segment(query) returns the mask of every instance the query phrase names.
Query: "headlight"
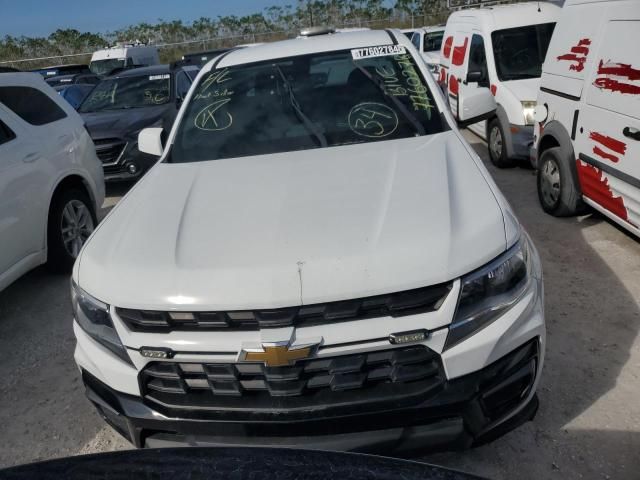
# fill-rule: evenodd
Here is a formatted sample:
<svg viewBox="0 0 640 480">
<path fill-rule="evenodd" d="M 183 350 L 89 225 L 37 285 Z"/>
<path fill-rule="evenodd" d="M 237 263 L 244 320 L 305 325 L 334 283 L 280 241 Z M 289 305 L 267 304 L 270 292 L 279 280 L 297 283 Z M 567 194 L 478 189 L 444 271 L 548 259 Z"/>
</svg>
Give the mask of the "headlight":
<svg viewBox="0 0 640 480">
<path fill-rule="evenodd" d="M 535 122 L 535 118 L 534 113 L 537 102 L 533 101 L 525 101 L 521 102 L 523 110 L 524 119 L 525 125 L 533 125 Z"/>
<path fill-rule="evenodd" d="M 71 286 L 71 294 L 74 317 L 80 326 L 90 337 L 129 364 L 133 364 L 114 327 L 109 312 L 109 306 L 92 297 L 85 292 L 72 281 Z"/>
<path fill-rule="evenodd" d="M 461 289 L 457 309 L 446 340 L 445 350 L 454 346 L 490 324 L 511 308 L 524 294 L 531 282 L 531 261 L 529 247 L 524 234 L 520 241 L 509 250 L 487 265 L 461 279 Z"/>
</svg>

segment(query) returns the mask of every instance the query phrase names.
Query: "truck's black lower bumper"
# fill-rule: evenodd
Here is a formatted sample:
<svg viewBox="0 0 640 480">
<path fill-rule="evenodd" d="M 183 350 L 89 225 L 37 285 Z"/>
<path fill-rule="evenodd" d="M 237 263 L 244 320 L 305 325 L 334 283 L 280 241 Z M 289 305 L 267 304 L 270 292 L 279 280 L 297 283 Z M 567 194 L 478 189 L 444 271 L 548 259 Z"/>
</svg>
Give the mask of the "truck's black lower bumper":
<svg viewBox="0 0 640 480">
<path fill-rule="evenodd" d="M 289 446 L 333 450 L 409 453 L 413 451 L 462 449 L 491 440 L 513 429 L 534 417 L 538 406 L 537 396 L 531 394 L 539 364 L 539 341 L 535 339 L 476 373 L 446 382 L 442 388 L 419 405 L 408 408 L 388 408 L 381 411 L 369 412 L 356 409 L 348 415 L 329 417 L 310 412 L 308 418 L 290 421 L 284 413 L 277 421 L 233 421 L 212 419 L 210 415 L 199 418 L 168 417 L 144 399 L 115 391 L 88 373 L 82 372 L 88 397 L 111 426 L 138 447 L 155 447 L 185 445 L 252 445 Z"/>
</svg>

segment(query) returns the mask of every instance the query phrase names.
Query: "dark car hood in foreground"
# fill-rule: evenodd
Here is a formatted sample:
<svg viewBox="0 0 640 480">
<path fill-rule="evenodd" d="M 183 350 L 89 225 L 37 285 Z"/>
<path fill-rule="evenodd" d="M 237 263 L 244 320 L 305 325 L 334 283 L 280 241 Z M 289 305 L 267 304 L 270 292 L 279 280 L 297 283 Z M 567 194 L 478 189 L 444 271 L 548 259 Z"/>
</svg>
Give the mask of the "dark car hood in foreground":
<svg viewBox="0 0 640 480">
<path fill-rule="evenodd" d="M 172 107 L 171 103 L 160 106 L 156 106 L 87 113 L 80 113 L 90 134 L 93 139 L 110 138 L 124 138 L 144 128 L 151 126 L 165 118 L 169 114 Z"/>
<path fill-rule="evenodd" d="M 422 463 L 358 454 L 271 448 L 179 448 L 167 449 L 133 450 L 103 454 L 72 457 L 7 469 L 0 472 L 0 479 L 14 480 L 43 479 L 85 480 L 95 478 L 107 478 L 111 480 L 136 480 L 154 478 L 165 478 L 173 480 L 197 480 L 258 479 L 265 480 L 286 479 L 291 480 L 300 479 L 399 480 L 460 480 L 479 479 L 479 477 Z"/>
</svg>

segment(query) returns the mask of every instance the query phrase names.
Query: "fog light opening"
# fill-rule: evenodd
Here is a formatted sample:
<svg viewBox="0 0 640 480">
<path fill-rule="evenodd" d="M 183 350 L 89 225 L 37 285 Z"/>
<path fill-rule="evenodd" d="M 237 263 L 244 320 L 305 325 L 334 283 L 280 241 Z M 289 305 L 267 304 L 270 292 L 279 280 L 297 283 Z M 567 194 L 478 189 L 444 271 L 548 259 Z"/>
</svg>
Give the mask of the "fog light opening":
<svg viewBox="0 0 640 480">
<path fill-rule="evenodd" d="M 130 163 L 126 166 L 128 173 L 129 173 L 133 175 L 137 173 L 138 171 L 138 166 L 134 163 Z"/>
</svg>

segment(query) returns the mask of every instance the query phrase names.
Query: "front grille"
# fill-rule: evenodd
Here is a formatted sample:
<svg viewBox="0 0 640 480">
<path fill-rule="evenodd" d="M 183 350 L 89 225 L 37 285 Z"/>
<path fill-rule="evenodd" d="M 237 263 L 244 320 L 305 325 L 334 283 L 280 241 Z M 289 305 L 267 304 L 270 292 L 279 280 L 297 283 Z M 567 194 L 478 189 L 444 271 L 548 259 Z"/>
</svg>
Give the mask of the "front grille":
<svg viewBox="0 0 640 480">
<path fill-rule="evenodd" d="M 390 294 L 367 297 L 358 299 L 284 308 L 246 311 L 184 312 L 169 312 L 116 308 L 117 314 L 131 330 L 149 332 L 166 332 L 176 330 L 257 330 L 263 328 L 272 328 L 292 326 L 300 327 L 389 316 L 397 317 L 435 311 L 439 308 L 451 289 L 452 284 L 448 283 Z"/>
<path fill-rule="evenodd" d="M 372 406 L 387 402 L 397 403 L 400 399 L 422 401 L 426 392 L 433 391 L 443 384 L 444 379 L 438 354 L 423 346 L 413 346 L 400 348 L 324 358 L 316 358 L 299 361 L 292 366 L 278 367 L 268 367 L 260 363 L 199 363 L 151 362 L 141 372 L 139 378 L 143 395 L 148 400 L 173 410 L 217 410 L 253 412 L 284 412 L 321 407 Z"/>
<path fill-rule="evenodd" d="M 113 138 L 111 139 L 106 139 L 94 140 L 96 151 L 98 157 L 104 165 L 110 165 L 116 163 L 126 146 L 126 142 L 120 139 Z"/>
</svg>

